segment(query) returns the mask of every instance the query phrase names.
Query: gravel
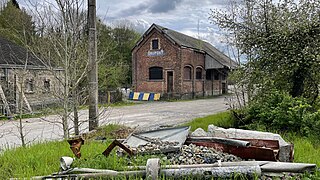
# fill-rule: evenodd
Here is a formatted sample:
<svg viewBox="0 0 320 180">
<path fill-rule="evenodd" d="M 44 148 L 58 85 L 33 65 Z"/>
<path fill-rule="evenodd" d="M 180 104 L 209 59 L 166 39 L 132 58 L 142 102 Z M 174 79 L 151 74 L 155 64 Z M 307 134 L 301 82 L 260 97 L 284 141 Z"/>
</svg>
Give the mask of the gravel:
<svg viewBox="0 0 320 180">
<path fill-rule="evenodd" d="M 222 162 L 230 162 L 241 161 L 241 158 L 237 157 L 233 155 L 217 151 L 215 149 L 201 146 L 197 146 L 193 144 L 189 144 L 191 145 L 183 145 L 181 151 L 178 153 L 170 153 L 167 155 L 167 159 L 173 164 L 179 165 L 184 164 L 188 165 L 193 164 L 210 164 L 218 162 L 219 160 Z"/>
</svg>

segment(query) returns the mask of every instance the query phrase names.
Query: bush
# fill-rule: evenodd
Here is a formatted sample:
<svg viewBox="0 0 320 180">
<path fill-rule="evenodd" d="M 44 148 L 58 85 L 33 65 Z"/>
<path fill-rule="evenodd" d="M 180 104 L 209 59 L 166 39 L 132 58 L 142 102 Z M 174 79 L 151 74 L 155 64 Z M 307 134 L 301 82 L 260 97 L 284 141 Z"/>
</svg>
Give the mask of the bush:
<svg viewBox="0 0 320 180">
<path fill-rule="evenodd" d="M 242 112 L 244 117 L 239 125 L 241 125 L 251 129 L 253 128 L 257 130 L 258 126 L 263 127 L 268 131 L 297 132 L 302 135 L 308 135 L 318 133 L 320 129 L 320 111 L 316 111 L 308 102 L 305 98 L 300 97 L 298 98 L 294 98 L 287 93 L 277 91 L 273 91 L 267 94 L 252 101 Z"/>
</svg>

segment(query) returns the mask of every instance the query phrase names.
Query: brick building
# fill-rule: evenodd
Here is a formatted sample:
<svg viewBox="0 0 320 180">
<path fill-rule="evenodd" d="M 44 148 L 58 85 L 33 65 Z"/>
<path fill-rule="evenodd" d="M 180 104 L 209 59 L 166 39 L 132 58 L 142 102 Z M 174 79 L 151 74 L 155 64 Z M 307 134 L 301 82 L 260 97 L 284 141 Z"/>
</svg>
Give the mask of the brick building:
<svg viewBox="0 0 320 180">
<path fill-rule="evenodd" d="M 62 84 L 57 77 L 62 77 L 63 69 L 59 68 L 46 67 L 41 61 L 30 53 L 24 48 L 4 38 L 0 37 L 0 113 L 8 115 L 17 111 L 19 107 L 19 102 L 23 102 L 23 109 L 28 112 L 55 104 L 59 101 L 59 97 L 54 94 L 62 94 Z"/>
<path fill-rule="evenodd" d="M 132 51 L 132 74 L 134 91 L 139 92 L 150 92 L 161 93 L 162 96 L 167 96 L 179 98 L 192 98 L 196 96 L 207 96 L 227 93 L 227 77 L 229 71 L 238 66 L 235 62 L 207 42 L 200 40 L 155 24 L 153 24 L 143 35 Z"/>
</svg>

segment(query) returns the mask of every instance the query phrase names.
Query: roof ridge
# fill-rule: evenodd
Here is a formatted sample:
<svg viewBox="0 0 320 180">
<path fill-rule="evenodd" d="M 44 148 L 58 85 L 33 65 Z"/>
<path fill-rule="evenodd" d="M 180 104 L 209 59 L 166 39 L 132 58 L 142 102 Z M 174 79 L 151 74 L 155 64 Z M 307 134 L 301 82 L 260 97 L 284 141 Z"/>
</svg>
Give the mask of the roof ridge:
<svg viewBox="0 0 320 180">
<path fill-rule="evenodd" d="M 229 67 L 233 67 L 238 65 L 237 63 L 225 54 L 208 42 L 182 33 L 168 28 L 162 26 L 154 23 L 153 25 L 172 39 L 181 46 L 192 48 L 196 50 L 204 51 L 207 54 L 214 58 L 225 66 Z M 200 45 L 203 44 L 203 46 Z"/>
<path fill-rule="evenodd" d="M 161 30 L 164 29 L 172 31 L 176 33 L 178 33 L 184 36 L 186 36 L 195 40 L 201 41 L 207 43 L 209 43 L 205 41 L 198 38 L 196 38 L 192 36 L 185 34 L 175 30 L 165 27 L 162 26 L 154 23 L 154 26 L 155 24 L 158 28 L 159 26 Z"/>
</svg>

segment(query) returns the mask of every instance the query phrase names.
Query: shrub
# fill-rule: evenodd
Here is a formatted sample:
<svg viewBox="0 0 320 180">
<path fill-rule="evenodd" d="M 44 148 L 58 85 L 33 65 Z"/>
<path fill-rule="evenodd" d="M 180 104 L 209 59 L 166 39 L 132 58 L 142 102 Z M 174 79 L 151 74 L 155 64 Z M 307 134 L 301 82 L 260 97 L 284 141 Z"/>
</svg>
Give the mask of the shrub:
<svg viewBox="0 0 320 180">
<path fill-rule="evenodd" d="M 316 133 L 320 130 L 320 112 L 315 110 L 308 102 L 305 98 L 300 97 L 294 98 L 287 93 L 277 91 L 273 91 L 252 101 L 242 112 L 244 117 L 239 125 L 241 125 L 251 129 L 252 128 L 256 129 L 260 126 L 264 127 L 268 131 L 280 131 L 284 132 L 288 131 L 293 132 L 297 132 L 303 135 L 308 135 Z"/>
</svg>

